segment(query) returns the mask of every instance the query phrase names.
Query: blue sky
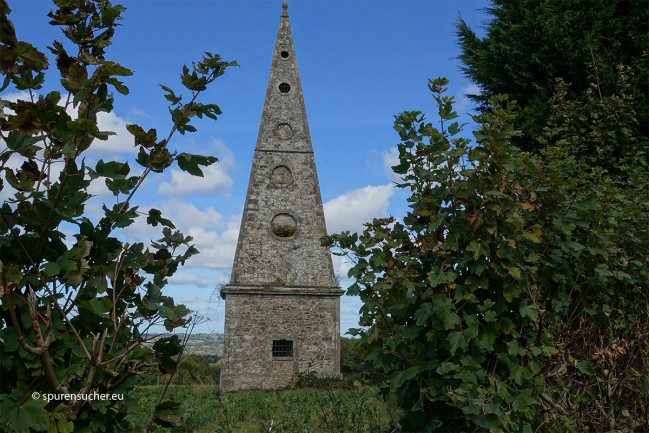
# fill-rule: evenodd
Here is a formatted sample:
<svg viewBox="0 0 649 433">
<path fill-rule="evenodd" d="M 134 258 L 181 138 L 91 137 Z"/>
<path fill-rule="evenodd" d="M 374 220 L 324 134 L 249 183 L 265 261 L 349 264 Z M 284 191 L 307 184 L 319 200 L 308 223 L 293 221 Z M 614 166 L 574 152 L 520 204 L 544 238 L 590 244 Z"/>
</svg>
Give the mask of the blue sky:
<svg viewBox="0 0 649 433">
<path fill-rule="evenodd" d="M 170 147 L 183 151 L 216 155 L 221 161 L 205 171 L 205 178 L 190 178 L 176 169 L 149 176 L 134 200 L 143 208 L 157 207 L 186 233 L 192 235 L 201 253 L 180 270 L 167 288 L 167 293 L 209 319 L 197 328 L 198 332 L 223 332 L 223 301 L 211 296 L 217 284 L 228 281 L 249 177 L 281 9 L 281 0 L 247 1 L 193 1 L 125 0 L 126 11 L 107 57 L 132 69 L 135 75 L 124 80 L 131 92 L 126 98 L 116 94 L 115 112 L 100 119 L 100 127 L 118 132 L 108 143 L 99 143 L 86 157 L 91 164 L 102 158 L 133 161 L 132 137 L 125 131 L 125 124 L 138 123 L 146 129 L 155 127 L 161 135 L 172 126 L 159 83 L 181 91 L 178 75 L 183 64 L 199 59 L 205 50 L 239 62 L 204 93 L 203 102 L 217 103 L 224 112 L 218 121 L 197 121 L 198 133 L 176 136 Z M 329 232 L 362 229 L 362 223 L 374 217 L 405 214 L 405 192 L 393 189 L 389 166 L 395 162 L 398 137 L 392 128 L 395 113 L 416 109 L 432 114 L 435 107 L 426 87 L 427 79 L 445 75 L 451 81 L 448 93 L 457 97 L 456 109 L 464 122 L 472 105 L 463 94 L 478 91 L 459 71 L 459 50 L 454 33 L 454 23 L 460 15 L 480 34 L 487 2 L 475 0 L 443 1 L 341 1 L 291 0 L 288 7 Z M 48 25 L 47 12 L 53 7 L 51 2 L 35 0 L 10 0 L 11 14 L 19 39 L 29 41 L 45 53 L 53 38 L 64 39 L 59 30 Z M 341 301 L 342 333 L 357 325 L 359 300 L 345 295 Z M 155 238 L 158 231 L 141 222 L 125 230 L 124 236 L 137 241 Z M 101 184 L 91 186 L 96 196 L 86 211 L 98 218 L 102 202 L 115 201 Z M 45 76 L 48 84 L 42 91 L 61 90 L 54 69 Z M 20 95 L 8 88 L 2 97 L 19 99 Z M 345 263 L 334 261 L 338 273 L 345 274 Z M 135 162 L 130 164 L 134 172 L 141 172 Z"/>
</svg>

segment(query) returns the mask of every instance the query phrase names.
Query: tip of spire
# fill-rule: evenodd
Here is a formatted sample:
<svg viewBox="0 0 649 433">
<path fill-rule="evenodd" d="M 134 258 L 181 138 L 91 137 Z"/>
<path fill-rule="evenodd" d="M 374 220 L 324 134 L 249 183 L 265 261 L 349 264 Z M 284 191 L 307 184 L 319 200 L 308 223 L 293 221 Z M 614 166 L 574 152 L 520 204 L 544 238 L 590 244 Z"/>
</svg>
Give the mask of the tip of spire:
<svg viewBox="0 0 649 433">
<path fill-rule="evenodd" d="M 288 4 L 286 0 L 284 0 L 282 5 L 283 13 L 282 11 L 282 16 L 288 16 L 288 11 L 287 13 L 288 8 Z"/>
</svg>

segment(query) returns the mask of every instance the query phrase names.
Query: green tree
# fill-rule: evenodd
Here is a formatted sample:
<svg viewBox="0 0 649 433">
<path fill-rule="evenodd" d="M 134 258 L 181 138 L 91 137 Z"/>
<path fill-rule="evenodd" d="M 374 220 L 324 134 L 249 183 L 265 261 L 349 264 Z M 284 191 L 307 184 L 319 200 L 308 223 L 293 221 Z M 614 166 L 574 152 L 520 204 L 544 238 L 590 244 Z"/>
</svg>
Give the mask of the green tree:
<svg viewBox="0 0 649 433">
<path fill-rule="evenodd" d="M 0 207 L 0 327 L 0 429 L 12 431 L 128 431 L 125 416 L 130 404 L 129 393 L 142 369 L 154 362 L 163 373 L 176 369 L 182 348 L 177 336 L 159 339 L 150 351 L 144 345 L 154 324 L 163 324 L 168 331 L 189 324 L 188 309 L 161 293 L 168 280 L 196 251 L 189 238 L 176 231 L 173 224 L 154 208 L 143 214 L 134 203 L 135 194 L 151 172 L 160 173 L 176 162 L 180 169 L 202 177 L 201 167 L 216 162 L 216 157 L 171 152 L 169 145 L 175 134 L 197 131 L 190 121 L 196 117 L 215 119 L 221 113 L 217 105 L 198 103 L 198 96 L 233 63 L 207 52 L 202 60 L 182 69 L 181 82 L 191 96 L 187 102 L 163 85 L 172 120 L 167 134 L 159 138 L 155 129 L 145 130 L 137 125 L 127 125 L 139 152 L 136 163 L 143 167 L 142 175 L 132 175 L 128 162 L 100 160 L 92 167 L 86 165 L 85 154 L 98 140 L 106 140 L 112 132 L 98 130 L 97 113 L 113 111 L 113 90 L 125 95 L 130 91 L 120 79 L 133 73 L 127 68 L 105 57 L 125 7 L 103 0 L 54 0 L 56 9 L 49 13 L 50 24 L 61 27 L 67 41 L 54 40 L 49 49 L 56 58 L 56 69 L 49 69 L 47 57 L 27 42 L 18 40 L 9 16 L 10 10 L 6 0 L 0 0 L 0 71 L 5 76 L 0 91 L 10 87 L 30 94 L 26 100 L 0 100 L 0 136 L 4 145 L 0 152 L 0 188 L 13 188 L 12 196 Z M 147 224 L 164 226 L 163 237 L 149 245 L 121 241 L 115 231 L 131 225 L 138 218 L 146 218 Z M 91 196 L 88 191 L 91 182 L 103 181 L 116 198 L 117 205 L 103 206 L 103 216 L 95 223 L 85 215 L 85 204 Z M 173 426 L 176 402 L 160 401 L 153 418 L 158 425 Z M 61 395 L 96 393 L 125 394 L 125 400 L 61 400 Z M 42 89 L 46 75 L 53 81 L 57 71 L 64 94 L 54 90 L 44 95 L 35 93 Z M 56 395 L 57 400 L 49 402 L 31 397 L 33 393 Z"/>
<path fill-rule="evenodd" d="M 365 371 L 365 364 L 367 357 L 367 353 L 364 346 L 364 341 L 357 338 L 349 338 L 341 337 L 340 342 L 340 349 L 341 357 L 340 361 L 341 365 L 341 373 L 346 376 L 357 376 Z"/>
<path fill-rule="evenodd" d="M 593 135 L 581 135 L 570 104 L 563 104 L 561 92 L 552 101 L 558 112 L 545 130 L 547 146 L 541 154 L 523 152 L 510 143 L 516 135 L 514 105 L 503 96 L 490 99 L 491 108 L 476 117 L 475 145 L 457 135 L 463 127 L 454 121 L 453 99 L 444 95 L 446 79 L 431 80 L 428 84 L 438 107 L 435 125 L 417 110 L 396 115 L 395 128 L 400 137 L 399 164 L 392 168 L 403 180 L 397 185 L 410 191 L 409 211 L 402 221 L 390 218 L 372 220 L 361 234 L 343 233 L 330 236 L 324 242 L 357 261 L 348 275 L 356 281 L 348 290 L 362 299 L 361 328 L 353 332 L 366 339 L 372 368 L 387 379 L 384 389 L 405 410 L 401 424 L 405 431 L 482 431 L 503 432 L 644 430 L 648 428 L 649 336 L 648 201 L 649 176 L 643 161 L 628 161 L 622 180 L 609 176 L 574 154 L 574 145 L 586 145 L 605 152 Z M 590 101 L 591 121 L 614 125 L 619 114 L 632 117 L 634 101 L 629 97 Z"/>
<path fill-rule="evenodd" d="M 633 83 L 634 106 L 639 122 L 633 127 L 636 134 L 649 138 L 649 0 L 492 0 L 492 6 L 486 9 L 492 18 L 486 26 L 486 35 L 480 39 L 462 18 L 457 24 L 457 33 L 462 53 L 459 57 L 463 64 L 462 69 L 466 76 L 481 87 L 482 93 L 472 98 L 487 110 L 490 98 L 499 94 L 508 94 L 520 106 L 514 122 L 523 135 L 513 141 L 525 150 L 539 149 L 540 145 L 535 139 L 541 135 L 552 110 L 549 100 L 555 92 L 553 86 L 557 78 L 568 84 L 568 99 L 579 100 L 592 83 L 597 83 L 598 96 L 610 96 L 617 93 L 617 67 L 622 64 L 634 70 L 635 79 Z"/>
</svg>

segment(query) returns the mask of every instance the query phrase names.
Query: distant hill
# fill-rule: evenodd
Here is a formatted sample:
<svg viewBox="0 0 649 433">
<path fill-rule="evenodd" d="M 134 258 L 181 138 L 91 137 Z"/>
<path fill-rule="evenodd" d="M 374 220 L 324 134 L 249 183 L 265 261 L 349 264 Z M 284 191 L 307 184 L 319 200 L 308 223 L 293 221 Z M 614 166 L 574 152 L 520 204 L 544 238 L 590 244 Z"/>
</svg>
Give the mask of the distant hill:
<svg viewBox="0 0 649 433">
<path fill-rule="evenodd" d="M 186 355 L 192 354 L 204 356 L 212 356 L 216 355 L 219 358 L 223 356 L 223 350 L 224 338 L 223 334 L 215 333 L 195 333 L 190 335 L 187 344 L 185 351 Z M 172 334 L 164 333 L 149 341 L 146 346 L 152 346 L 158 338 L 169 337 Z M 183 340 L 184 334 L 178 332 L 179 339 Z"/>
</svg>

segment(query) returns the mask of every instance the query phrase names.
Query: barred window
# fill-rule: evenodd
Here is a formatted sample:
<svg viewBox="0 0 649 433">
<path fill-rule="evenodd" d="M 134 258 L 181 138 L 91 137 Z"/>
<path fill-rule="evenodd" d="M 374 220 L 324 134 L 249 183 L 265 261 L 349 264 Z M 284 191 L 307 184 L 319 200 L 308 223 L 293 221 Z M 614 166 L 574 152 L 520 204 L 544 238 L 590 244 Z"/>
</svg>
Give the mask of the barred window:
<svg viewBox="0 0 649 433">
<path fill-rule="evenodd" d="M 280 92 L 284 93 L 288 93 L 289 92 L 291 88 L 289 84 L 287 83 L 281 83 L 279 86 L 279 88 Z"/>
<path fill-rule="evenodd" d="M 282 339 L 280 340 L 273 340 L 272 351 L 272 357 L 293 357 L 293 340 L 288 340 Z"/>
</svg>

